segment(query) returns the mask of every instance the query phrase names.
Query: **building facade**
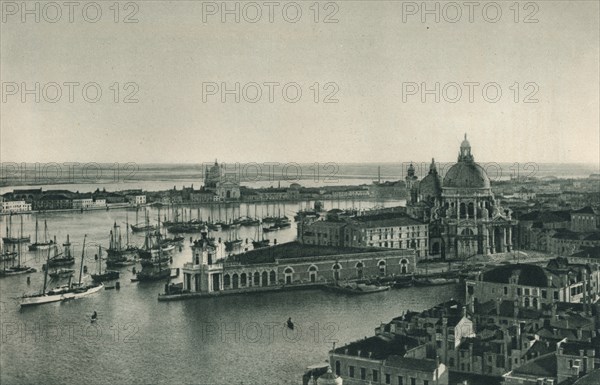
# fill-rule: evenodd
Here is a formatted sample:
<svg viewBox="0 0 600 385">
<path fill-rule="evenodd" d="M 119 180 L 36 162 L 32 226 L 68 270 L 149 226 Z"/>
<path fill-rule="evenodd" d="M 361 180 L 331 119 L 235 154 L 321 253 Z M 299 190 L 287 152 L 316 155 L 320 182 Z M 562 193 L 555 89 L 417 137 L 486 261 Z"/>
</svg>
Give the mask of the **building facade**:
<svg viewBox="0 0 600 385">
<path fill-rule="evenodd" d="M 450 167 L 442 181 L 433 159 L 428 175 L 420 181 L 414 181 L 414 170 L 407 178 L 407 188 L 411 188 L 411 200 L 406 206 L 413 217 L 428 222 L 430 227 L 429 248 L 431 254 L 441 254 L 442 258 L 466 259 L 477 254 L 487 254 L 510 252 L 513 248 L 513 229 L 518 222 L 512 218 L 512 210 L 502 208 L 494 197 L 487 172 L 475 162 L 471 150 L 471 146 L 466 137 L 461 144 L 457 163 Z"/>
</svg>

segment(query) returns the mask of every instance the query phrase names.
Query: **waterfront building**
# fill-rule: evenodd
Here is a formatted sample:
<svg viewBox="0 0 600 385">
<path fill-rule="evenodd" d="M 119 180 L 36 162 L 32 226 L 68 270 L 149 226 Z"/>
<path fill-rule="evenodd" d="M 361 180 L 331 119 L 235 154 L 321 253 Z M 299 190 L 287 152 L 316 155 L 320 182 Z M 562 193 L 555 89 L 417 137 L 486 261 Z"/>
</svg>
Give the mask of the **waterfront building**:
<svg viewBox="0 0 600 385">
<path fill-rule="evenodd" d="M 411 188 L 411 201 L 407 203 L 408 212 L 412 217 L 428 222 L 430 226 L 429 237 L 429 254 L 440 254 L 442 258 L 466 259 L 477 254 L 487 254 L 510 252 L 513 248 L 513 229 L 518 222 L 512 218 L 512 210 L 503 208 L 495 199 L 487 172 L 475 161 L 471 151 L 471 146 L 466 137 L 461 144 L 457 163 L 450 167 L 442 180 L 438 173 L 436 163 L 432 160 L 428 175 L 417 183 L 415 181 L 407 182 L 407 188 Z"/>
<path fill-rule="evenodd" d="M 73 201 L 71 197 L 67 195 L 59 193 L 49 193 L 47 192 L 38 199 L 34 200 L 32 204 L 32 210 L 42 210 L 69 209 L 73 209 Z"/>
<path fill-rule="evenodd" d="M 427 257 L 428 253 L 428 234 L 429 228 L 427 224 L 410 217 L 403 212 L 361 213 L 343 213 L 329 211 L 325 220 L 305 220 L 298 224 L 298 240 L 302 243 L 309 245 L 340 246 L 349 247 L 375 247 L 406 250 L 415 250 L 417 258 Z"/>
<path fill-rule="evenodd" d="M 213 166 L 205 169 L 204 188 L 209 191 L 214 192 L 218 200 L 222 201 L 231 200 L 240 200 L 240 185 L 239 176 L 235 173 L 227 173 L 223 165 L 220 165 L 216 160 Z"/>
<path fill-rule="evenodd" d="M 579 303 L 594 303 L 599 298 L 600 274 L 598 268 L 582 265 L 572 265 L 564 258 L 551 261 L 547 268 L 529 264 L 513 264 L 496 267 L 479 274 L 475 280 L 466 280 L 466 301 L 473 309 L 479 303 L 499 300 L 518 301 L 517 308 L 540 309 L 557 301 Z"/>
<path fill-rule="evenodd" d="M 1 203 L 1 213 L 6 214 L 24 212 L 29 212 L 32 208 L 32 204 L 27 203 L 23 200 L 15 201 L 4 201 L 4 199 Z"/>
<path fill-rule="evenodd" d="M 296 242 L 287 243 L 259 249 L 217 260 L 216 254 L 206 241 L 202 240 L 194 244 L 192 262 L 185 263 L 183 267 L 184 284 L 183 288 L 184 292 L 204 294 L 214 294 L 218 292 L 233 292 L 278 289 L 290 285 L 303 285 L 312 286 L 338 282 L 381 277 L 387 277 L 414 274 L 416 267 L 414 250 L 389 250 L 374 248 L 358 248 L 306 245 Z"/>
<path fill-rule="evenodd" d="M 562 229 L 553 233 L 548 239 L 548 251 L 551 253 L 561 255 L 569 255 L 584 248 L 591 247 L 600 246 L 600 231 L 585 232 L 579 231 L 573 231 L 566 229 Z"/>
</svg>

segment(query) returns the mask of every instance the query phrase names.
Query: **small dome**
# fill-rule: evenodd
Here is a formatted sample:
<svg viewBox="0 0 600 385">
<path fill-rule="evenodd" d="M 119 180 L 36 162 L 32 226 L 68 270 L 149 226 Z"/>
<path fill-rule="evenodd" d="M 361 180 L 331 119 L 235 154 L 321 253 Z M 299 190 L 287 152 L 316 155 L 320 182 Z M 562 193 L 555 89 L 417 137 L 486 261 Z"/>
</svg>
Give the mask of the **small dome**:
<svg viewBox="0 0 600 385">
<path fill-rule="evenodd" d="M 458 162 L 449 169 L 444 178 L 443 183 L 443 188 L 463 188 L 488 189 L 491 187 L 489 178 L 485 170 L 478 164 L 474 162 Z"/>
<path fill-rule="evenodd" d="M 470 148 L 471 146 L 468 140 L 467 141 L 467 136 L 465 132 L 464 139 L 462 142 L 460 147 L 463 148 Z"/>
<path fill-rule="evenodd" d="M 317 385 L 342 385 L 343 381 L 342 379 L 333 373 L 331 367 L 329 367 L 326 373 L 320 376 L 317 380 Z"/>
</svg>

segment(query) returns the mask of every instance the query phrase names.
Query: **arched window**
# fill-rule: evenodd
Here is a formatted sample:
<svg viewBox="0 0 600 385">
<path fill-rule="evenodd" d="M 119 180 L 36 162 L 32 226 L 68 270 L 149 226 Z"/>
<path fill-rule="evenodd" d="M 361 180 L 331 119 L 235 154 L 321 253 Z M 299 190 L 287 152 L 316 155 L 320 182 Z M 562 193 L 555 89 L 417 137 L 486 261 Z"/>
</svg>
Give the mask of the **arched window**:
<svg viewBox="0 0 600 385">
<path fill-rule="evenodd" d="M 524 301 L 524 307 L 529 307 L 530 305 L 530 301 L 529 297 L 526 297 Z"/>
<path fill-rule="evenodd" d="M 310 282 L 316 282 L 317 278 L 317 272 L 318 270 L 316 266 L 315 265 L 311 265 L 308 270 L 309 272 L 309 276 Z"/>
<path fill-rule="evenodd" d="M 333 266 L 333 273 L 335 281 L 340 279 L 340 273 L 341 265 L 337 263 Z"/>
<path fill-rule="evenodd" d="M 239 286 L 239 278 L 237 273 L 236 273 L 232 275 L 232 285 L 233 289 L 237 289 Z"/>
<path fill-rule="evenodd" d="M 386 270 L 386 262 L 383 260 L 382 260 L 378 262 L 379 274 L 381 276 L 385 276 Z"/>
<path fill-rule="evenodd" d="M 338 375 L 339 376 L 341 372 L 341 366 L 340 361 L 336 361 L 335 364 L 335 371 L 336 375 Z"/>
<path fill-rule="evenodd" d="M 247 284 L 247 277 L 246 273 L 241 273 L 240 278 L 240 283 L 241 287 L 245 287 Z"/>
<path fill-rule="evenodd" d="M 357 277 L 358 279 L 362 279 L 363 277 L 363 268 L 364 266 L 362 262 L 358 262 L 356 265 L 357 273 Z"/>
<path fill-rule="evenodd" d="M 401 267 L 401 273 L 403 274 L 407 274 L 408 272 L 408 261 L 407 259 L 403 259 L 400 261 Z"/>
<path fill-rule="evenodd" d="M 269 274 L 269 278 L 270 284 L 275 284 L 276 282 L 276 275 L 275 271 L 271 270 Z"/>
<path fill-rule="evenodd" d="M 229 274 L 225 274 L 223 279 L 223 283 L 224 287 L 229 287 L 231 285 L 231 281 L 230 276 Z"/>
<path fill-rule="evenodd" d="M 465 218 L 466 216 L 466 210 L 467 212 L 466 206 L 464 202 L 461 202 L 459 207 L 460 213 L 460 218 Z"/>
<path fill-rule="evenodd" d="M 258 272 L 256 272 L 254 273 L 253 286 L 259 286 L 260 284 L 260 273 Z"/>
<path fill-rule="evenodd" d="M 293 280 L 293 275 L 294 271 L 291 267 L 287 267 L 284 271 L 285 281 L 286 284 L 291 284 Z"/>
<path fill-rule="evenodd" d="M 268 286 L 268 274 L 265 270 L 262 274 L 262 286 Z"/>
</svg>

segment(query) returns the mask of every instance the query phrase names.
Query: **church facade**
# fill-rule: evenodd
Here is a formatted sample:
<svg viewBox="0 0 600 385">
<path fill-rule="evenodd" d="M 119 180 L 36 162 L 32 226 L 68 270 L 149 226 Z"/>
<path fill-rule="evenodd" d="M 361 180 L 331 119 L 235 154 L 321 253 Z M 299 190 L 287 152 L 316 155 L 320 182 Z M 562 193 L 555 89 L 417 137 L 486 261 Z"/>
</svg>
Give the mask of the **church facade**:
<svg viewBox="0 0 600 385">
<path fill-rule="evenodd" d="M 214 165 L 205 170 L 204 185 L 205 190 L 207 190 L 215 194 L 216 200 L 220 201 L 239 200 L 240 198 L 240 184 L 239 177 L 236 173 L 229 174 L 224 172 L 222 164 L 221 166 L 216 160 Z"/>
<path fill-rule="evenodd" d="M 407 212 L 413 217 L 429 223 L 429 254 L 451 259 L 466 259 L 478 254 L 486 255 L 513 251 L 513 229 L 516 225 L 516 220 L 512 219 L 512 210 L 501 207 L 492 193 L 490 181 L 485 169 L 476 163 L 471 152 L 471 146 L 466 136 L 461 144 L 457 163 L 452 166 L 443 177 L 438 174 L 436 163 L 432 160 L 428 174 L 420 181 L 416 175 L 412 163 L 408 168 L 405 180 L 410 194 L 410 200 L 407 204 Z"/>
</svg>

